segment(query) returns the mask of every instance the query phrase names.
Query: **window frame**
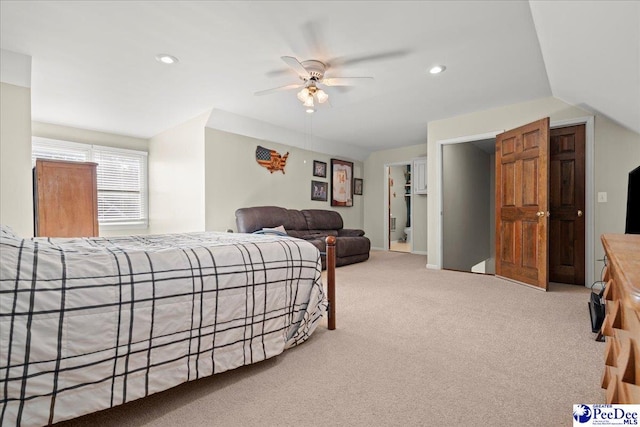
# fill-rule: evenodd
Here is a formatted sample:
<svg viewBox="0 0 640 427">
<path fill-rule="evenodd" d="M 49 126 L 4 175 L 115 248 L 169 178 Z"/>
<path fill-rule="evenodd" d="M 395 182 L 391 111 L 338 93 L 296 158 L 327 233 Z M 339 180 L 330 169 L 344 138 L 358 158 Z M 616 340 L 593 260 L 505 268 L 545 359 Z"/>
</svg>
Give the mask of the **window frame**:
<svg viewBox="0 0 640 427">
<path fill-rule="evenodd" d="M 149 225 L 149 202 L 148 159 L 148 152 L 97 144 L 92 144 L 75 142 L 38 137 L 32 137 L 32 166 L 35 166 L 34 147 L 38 146 L 43 147 L 63 150 L 67 149 L 73 151 L 86 153 L 87 156 L 85 161 L 98 163 L 95 159 L 95 151 L 110 152 L 117 154 L 141 158 L 141 162 L 143 181 L 143 185 L 140 191 L 142 202 L 142 214 L 143 218 L 139 220 L 125 220 L 104 222 L 98 221 L 100 230 L 133 229 L 146 229 Z"/>
</svg>

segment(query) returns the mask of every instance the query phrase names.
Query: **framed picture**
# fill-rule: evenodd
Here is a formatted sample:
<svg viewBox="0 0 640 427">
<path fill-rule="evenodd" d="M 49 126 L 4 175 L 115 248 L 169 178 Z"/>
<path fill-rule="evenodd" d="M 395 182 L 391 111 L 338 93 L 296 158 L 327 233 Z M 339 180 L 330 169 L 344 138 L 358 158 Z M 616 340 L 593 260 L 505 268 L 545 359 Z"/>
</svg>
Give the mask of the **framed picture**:
<svg viewBox="0 0 640 427">
<path fill-rule="evenodd" d="M 320 201 L 328 201 L 328 183 L 324 182 L 316 181 L 311 181 L 311 200 Z"/>
<path fill-rule="evenodd" d="M 355 178 L 354 179 L 354 195 L 363 195 L 363 179 Z"/>
<path fill-rule="evenodd" d="M 326 178 L 327 176 L 327 163 L 319 161 L 314 160 L 313 163 L 313 176 Z"/>
<path fill-rule="evenodd" d="M 353 196 L 352 192 L 353 186 L 353 163 L 336 159 L 331 159 L 331 206 L 342 206 L 349 207 L 353 206 Z"/>
</svg>

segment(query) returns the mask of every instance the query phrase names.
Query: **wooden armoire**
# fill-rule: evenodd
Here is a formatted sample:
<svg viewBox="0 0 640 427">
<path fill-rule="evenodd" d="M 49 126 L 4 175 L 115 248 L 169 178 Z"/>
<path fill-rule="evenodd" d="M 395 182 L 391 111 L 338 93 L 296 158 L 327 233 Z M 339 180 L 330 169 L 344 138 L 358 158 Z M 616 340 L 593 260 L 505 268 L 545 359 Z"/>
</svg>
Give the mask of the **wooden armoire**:
<svg viewBox="0 0 640 427">
<path fill-rule="evenodd" d="M 93 237 L 99 234 L 98 223 L 96 163 L 37 159 L 33 173 L 34 189 L 34 236 L 57 237 Z"/>
</svg>

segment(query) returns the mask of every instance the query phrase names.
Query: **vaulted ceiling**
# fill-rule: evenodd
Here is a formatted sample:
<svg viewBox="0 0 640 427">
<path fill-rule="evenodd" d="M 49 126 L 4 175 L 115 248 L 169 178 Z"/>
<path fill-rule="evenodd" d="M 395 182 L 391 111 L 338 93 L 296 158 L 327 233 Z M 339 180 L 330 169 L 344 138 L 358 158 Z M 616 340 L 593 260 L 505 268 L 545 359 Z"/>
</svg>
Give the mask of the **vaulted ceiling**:
<svg viewBox="0 0 640 427">
<path fill-rule="evenodd" d="M 0 1 L 0 48 L 32 57 L 32 120 L 147 138 L 213 108 L 368 151 L 425 143 L 429 121 L 550 96 L 605 116 L 640 134 L 640 1 L 368 1 L 248 2 L 132 1 L 124 2 Z M 331 106 L 320 105 L 314 114 L 306 114 L 293 89 L 263 96 L 253 96 L 257 91 L 301 82 L 295 72 L 279 59 L 283 56 L 324 61 L 329 67 L 326 76 L 371 76 L 375 78 L 353 87 L 326 87 Z M 170 67 L 155 61 L 158 53 L 169 53 L 180 60 Z M 446 72 L 433 76 L 427 71 L 435 64 L 446 65 Z"/>
</svg>

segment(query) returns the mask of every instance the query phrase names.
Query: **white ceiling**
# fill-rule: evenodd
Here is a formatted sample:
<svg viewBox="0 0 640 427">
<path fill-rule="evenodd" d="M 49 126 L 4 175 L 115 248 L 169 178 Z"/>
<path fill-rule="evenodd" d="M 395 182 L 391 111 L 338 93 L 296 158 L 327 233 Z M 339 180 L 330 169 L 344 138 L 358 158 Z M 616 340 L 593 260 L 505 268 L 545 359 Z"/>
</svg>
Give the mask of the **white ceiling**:
<svg viewBox="0 0 640 427">
<path fill-rule="evenodd" d="M 184 1 L 40 2 L 0 1 L 0 48 L 32 57 L 32 120 L 147 138 L 214 108 L 304 133 L 312 130 L 315 137 L 369 151 L 425 143 L 429 121 L 553 95 L 567 102 L 607 116 L 640 134 L 640 2 L 588 1 L 468 1 L 362 1 L 340 2 L 332 1 L 190 2 Z M 325 61 L 331 66 L 326 76 L 374 76 L 373 82 L 349 88 L 328 88 L 332 108 L 320 108 L 310 119 L 292 91 L 257 97 L 254 92 L 300 81 L 279 57 L 284 56 Z M 180 63 L 169 67 L 158 63 L 153 56 L 166 52 L 179 58 Z M 445 64 L 447 72 L 433 77 L 426 71 L 434 64 Z"/>
</svg>

